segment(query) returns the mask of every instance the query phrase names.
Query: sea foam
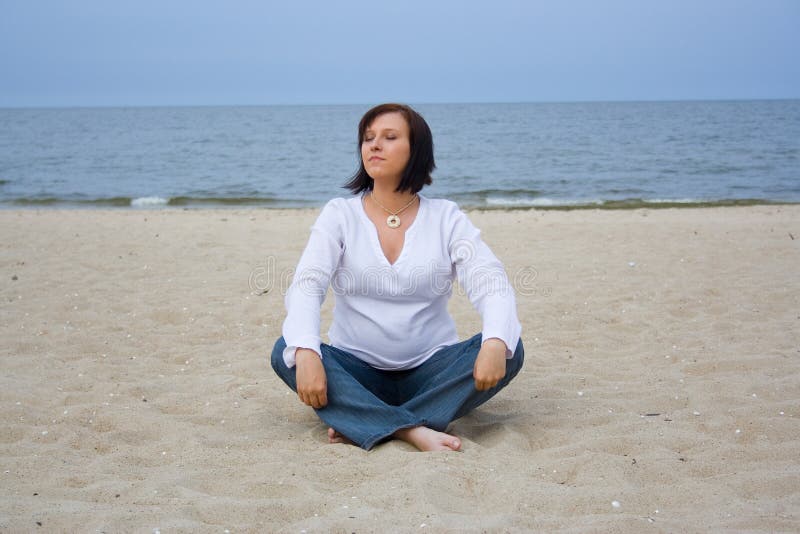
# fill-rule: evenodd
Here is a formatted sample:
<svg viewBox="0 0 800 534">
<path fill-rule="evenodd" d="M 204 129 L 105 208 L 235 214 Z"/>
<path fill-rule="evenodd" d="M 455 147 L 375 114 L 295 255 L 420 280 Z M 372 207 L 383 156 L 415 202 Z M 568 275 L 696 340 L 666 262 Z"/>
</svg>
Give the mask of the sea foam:
<svg viewBox="0 0 800 534">
<path fill-rule="evenodd" d="M 489 196 L 485 201 L 488 206 L 515 207 L 546 207 L 571 206 L 601 204 L 601 201 L 592 199 L 583 200 L 573 199 L 556 199 L 545 197 L 499 197 Z"/>
<path fill-rule="evenodd" d="M 169 199 L 155 196 L 151 196 L 147 197 L 142 197 L 136 198 L 131 200 L 131 207 L 144 207 L 161 206 L 166 205 L 169 201 Z"/>
</svg>

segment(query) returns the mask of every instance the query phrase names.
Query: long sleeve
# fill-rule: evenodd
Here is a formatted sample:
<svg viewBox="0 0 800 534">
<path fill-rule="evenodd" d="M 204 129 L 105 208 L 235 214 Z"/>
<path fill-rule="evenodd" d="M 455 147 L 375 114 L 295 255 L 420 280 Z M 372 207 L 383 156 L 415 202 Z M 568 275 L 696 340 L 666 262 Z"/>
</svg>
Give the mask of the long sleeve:
<svg viewBox="0 0 800 534">
<path fill-rule="evenodd" d="M 332 275 L 338 265 L 343 251 L 342 224 L 336 200 L 327 203 L 312 227 L 310 237 L 298 264 L 291 284 L 288 289 L 285 299 L 287 314 L 283 324 L 282 333 L 287 346 L 283 354 L 286 365 L 291 368 L 295 365 L 295 353 L 298 348 L 309 348 L 321 355 L 320 310 L 328 289 Z"/>
<path fill-rule="evenodd" d="M 520 337 L 521 329 L 517 314 L 515 294 L 502 264 L 480 237 L 480 232 L 460 209 L 453 205 L 454 212 L 448 218 L 452 223 L 452 231 L 448 244 L 448 250 L 456 272 L 457 279 L 466 292 L 469 299 L 482 318 L 482 339 L 486 340 L 493 337 L 501 339 L 506 345 L 508 358 L 512 357 Z"/>
</svg>

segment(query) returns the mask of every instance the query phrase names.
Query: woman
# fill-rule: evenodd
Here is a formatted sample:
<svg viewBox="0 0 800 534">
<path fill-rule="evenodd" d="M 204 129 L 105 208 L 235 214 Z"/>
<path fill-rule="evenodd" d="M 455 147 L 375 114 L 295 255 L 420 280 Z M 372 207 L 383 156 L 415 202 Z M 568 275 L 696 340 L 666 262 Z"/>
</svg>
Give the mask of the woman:
<svg viewBox="0 0 800 534">
<path fill-rule="evenodd" d="M 435 167 L 431 131 L 420 114 L 405 105 L 382 104 L 366 112 L 359 125 L 360 169 L 347 186 L 356 196 L 328 201 L 315 223 L 285 299 L 287 310 L 282 337 L 276 342 L 271 359 L 274 370 L 327 425 L 330 443 L 350 442 L 368 450 L 385 439 L 399 438 L 422 450 L 461 450 L 461 440 L 444 432 L 449 423 L 490 399 L 520 371 L 524 356 L 514 294 L 502 265 L 480 239 L 480 233 L 452 201 L 424 198 L 418 191 L 431 183 L 430 174 Z M 482 332 L 460 343 L 446 306 L 456 277 L 483 318 Z M 330 345 L 320 342 L 320 307 L 330 285 L 336 297 L 333 322 L 329 332 Z"/>
</svg>

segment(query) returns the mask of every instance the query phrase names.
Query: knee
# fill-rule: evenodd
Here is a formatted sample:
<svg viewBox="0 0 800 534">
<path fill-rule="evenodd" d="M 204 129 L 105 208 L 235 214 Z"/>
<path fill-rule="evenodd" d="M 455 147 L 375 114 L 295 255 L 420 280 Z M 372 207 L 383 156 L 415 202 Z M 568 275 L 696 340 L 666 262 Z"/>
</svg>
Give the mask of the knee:
<svg viewBox="0 0 800 534">
<path fill-rule="evenodd" d="M 511 359 L 507 360 L 507 369 L 510 374 L 510 377 L 513 378 L 521 369 L 523 365 L 524 361 L 524 348 L 523 343 L 521 337 L 516 347 L 513 355 Z"/>
<path fill-rule="evenodd" d="M 271 355 L 271 366 L 277 373 L 281 368 L 285 367 L 285 363 L 283 359 L 283 354 L 286 344 L 284 339 L 281 335 L 275 343 Z"/>
</svg>

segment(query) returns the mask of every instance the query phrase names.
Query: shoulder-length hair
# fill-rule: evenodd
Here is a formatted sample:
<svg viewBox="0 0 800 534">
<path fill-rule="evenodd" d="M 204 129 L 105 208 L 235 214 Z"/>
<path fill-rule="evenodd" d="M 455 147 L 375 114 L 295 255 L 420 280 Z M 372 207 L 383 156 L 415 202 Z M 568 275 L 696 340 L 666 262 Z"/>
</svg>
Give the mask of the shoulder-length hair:
<svg viewBox="0 0 800 534">
<path fill-rule="evenodd" d="M 395 103 L 386 103 L 374 107 L 365 113 L 359 123 L 358 132 L 358 147 L 359 169 L 343 187 L 348 189 L 354 194 L 373 189 L 374 181 L 367 173 L 361 155 L 361 147 L 363 143 L 366 130 L 378 116 L 388 113 L 396 112 L 401 114 L 405 119 L 409 127 L 410 135 L 410 156 L 401 180 L 395 191 L 399 192 L 410 191 L 417 194 L 424 186 L 432 183 L 431 174 L 435 168 L 433 143 L 431 131 L 423 117 L 409 106 Z"/>
</svg>

